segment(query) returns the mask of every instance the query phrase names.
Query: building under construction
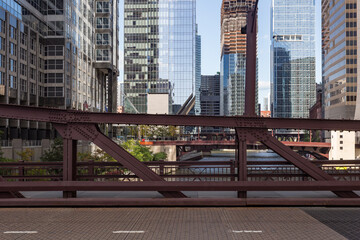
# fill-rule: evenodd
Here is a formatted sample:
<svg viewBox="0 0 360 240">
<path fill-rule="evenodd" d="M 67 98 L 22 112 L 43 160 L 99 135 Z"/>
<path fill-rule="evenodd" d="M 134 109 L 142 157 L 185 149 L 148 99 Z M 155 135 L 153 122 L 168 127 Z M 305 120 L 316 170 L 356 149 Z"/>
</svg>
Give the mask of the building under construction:
<svg viewBox="0 0 360 240">
<path fill-rule="evenodd" d="M 256 0 L 223 0 L 221 11 L 221 80 L 220 111 L 221 115 L 241 115 L 244 113 L 245 91 L 246 55 L 246 30 L 247 14 L 248 10 L 254 7 Z"/>
</svg>

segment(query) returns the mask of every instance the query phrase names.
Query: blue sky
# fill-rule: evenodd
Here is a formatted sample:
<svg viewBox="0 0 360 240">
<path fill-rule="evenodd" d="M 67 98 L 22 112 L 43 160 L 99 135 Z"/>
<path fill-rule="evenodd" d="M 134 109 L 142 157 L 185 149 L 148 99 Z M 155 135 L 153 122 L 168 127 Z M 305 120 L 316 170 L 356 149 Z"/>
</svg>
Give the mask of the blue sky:
<svg viewBox="0 0 360 240">
<path fill-rule="evenodd" d="M 220 71 L 220 17 L 222 0 L 197 0 L 197 22 L 199 26 L 199 33 L 202 38 L 202 75 L 213 75 Z M 259 102 L 263 104 L 263 98 L 268 96 L 270 91 L 270 10 L 271 0 L 259 0 L 259 17 L 258 22 L 259 26 L 258 37 L 259 78 Z M 317 82 L 321 82 L 321 13 L 321 0 L 315 0 L 316 4 L 316 28 L 317 36 Z M 120 1 L 120 21 L 121 25 L 120 30 L 120 66 L 121 70 L 120 75 L 120 82 L 123 78 L 123 25 L 123 1 Z"/>
</svg>

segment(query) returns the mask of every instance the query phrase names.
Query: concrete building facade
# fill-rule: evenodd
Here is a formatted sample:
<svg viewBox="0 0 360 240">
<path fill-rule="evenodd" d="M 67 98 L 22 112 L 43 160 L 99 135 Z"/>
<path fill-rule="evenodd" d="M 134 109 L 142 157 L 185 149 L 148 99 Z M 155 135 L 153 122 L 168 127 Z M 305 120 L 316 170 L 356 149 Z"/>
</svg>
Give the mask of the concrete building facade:
<svg viewBox="0 0 360 240">
<path fill-rule="evenodd" d="M 37 1 L 25 0 L 0 0 L 0 103 L 39 107 L 53 107 L 65 109 L 75 109 L 93 111 L 111 111 L 116 112 L 118 63 L 118 1 L 101 0 L 55 0 L 49 1 L 41 0 Z M 0 128 L 5 139 L 12 139 L 21 138 L 27 140 L 38 140 L 51 137 L 52 132 L 49 124 L 45 123 L 0 119 Z"/>
<path fill-rule="evenodd" d="M 339 0 L 335 1 L 329 0 L 322 0 L 322 41 L 323 67 L 324 103 L 325 119 L 354 119 L 355 109 L 357 98 L 357 93 L 358 89 L 357 84 L 358 79 L 357 66 L 357 52 L 358 47 L 357 42 L 358 17 L 357 0 Z"/>
</svg>

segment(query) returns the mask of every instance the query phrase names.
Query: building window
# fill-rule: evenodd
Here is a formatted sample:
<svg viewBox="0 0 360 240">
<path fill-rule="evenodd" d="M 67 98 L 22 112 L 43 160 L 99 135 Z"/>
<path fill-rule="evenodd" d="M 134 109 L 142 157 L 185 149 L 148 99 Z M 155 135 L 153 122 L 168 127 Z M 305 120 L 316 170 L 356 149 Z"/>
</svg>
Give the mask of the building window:
<svg viewBox="0 0 360 240">
<path fill-rule="evenodd" d="M 16 40 L 17 39 L 16 32 L 16 28 L 12 26 L 9 27 L 10 33 L 10 38 L 11 38 Z"/>
<path fill-rule="evenodd" d="M 30 78 L 34 80 L 35 80 L 35 69 L 34 68 L 30 68 Z"/>
<path fill-rule="evenodd" d="M 26 47 L 27 43 L 27 35 L 25 33 L 21 32 L 20 33 L 20 40 L 21 44 L 25 45 Z"/>
<path fill-rule="evenodd" d="M 21 79 L 21 91 L 23 92 L 27 92 L 27 81 L 25 79 Z"/>
<path fill-rule="evenodd" d="M 10 42 L 9 49 L 9 53 L 14 56 L 16 56 L 16 45 L 15 44 Z"/>
<path fill-rule="evenodd" d="M 0 31 L 1 33 L 5 33 L 5 21 L 1 19 L 0 20 Z"/>
<path fill-rule="evenodd" d="M 20 74 L 24 76 L 27 76 L 27 66 L 24 64 L 20 63 Z"/>
<path fill-rule="evenodd" d="M 107 61 L 111 60 L 109 58 L 109 50 L 103 49 L 97 49 L 96 52 L 97 53 L 96 60 L 99 61 Z"/>
<path fill-rule="evenodd" d="M 30 83 L 30 93 L 34 95 L 36 95 L 36 85 L 34 83 Z"/>
<path fill-rule="evenodd" d="M 16 72 L 16 61 L 12 59 L 10 59 L 9 64 L 9 70 L 13 72 Z"/>
<path fill-rule="evenodd" d="M 38 94 L 40 97 L 44 97 L 44 87 L 40 86 L 38 88 Z"/>
<path fill-rule="evenodd" d="M 45 69 L 51 70 L 58 69 L 63 69 L 63 60 L 45 60 Z"/>
<path fill-rule="evenodd" d="M 30 56 L 30 63 L 34 65 L 36 65 L 36 59 L 35 55 L 31 53 Z"/>
<path fill-rule="evenodd" d="M 48 83 L 63 83 L 63 73 L 49 73 L 45 74 L 45 82 Z"/>
<path fill-rule="evenodd" d="M 45 56 L 63 56 L 63 46 L 46 46 L 45 49 Z"/>
<path fill-rule="evenodd" d="M 63 87 L 47 87 L 46 90 L 46 96 L 49 97 L 63 97 Z"/>
<path fill-rule="evenodd" d="M 5 85 L 5 73 L 4 72 L 0 72 L 0 85 Z"/>
<path fill-rule="evenodd" d="M 15 77 L 11 75 L 9 75 L 9 84 L 10 88 L 17 89 L 17 81 L 16 77 Z"/>
<path fill-rule="evenodd" d="M 0 67 L 5 67 L 5 56 L 1 54 L 0 55 Z"/>
<path fill-rule="evenodd" d="M 109 13 L 109 2 L 97 2 L 96 5 L 96 11 L 99 13 Z"/>
<path fill-rule="evenodd" d="M 102 33 L 104 34 L 98 33 L 96 35 L 96 44 L 99 45 L 108 45 L 110 44 L 109 35 L 108 33 Z"/>
<path fill-rule="evenodd" d="M 96 27 L 99 28 L 109 28 L 109 19 L 104 17 L 101 18 L 101 17 L 97 18 L 96 19 Z"/>
<path fill-rule="evenodd" d="M 340 150 L 343 150 L 343 147 L 340 147 Z"/>
<path fill-rule="evenodd" d="M 5 50 L 5 39 L 2 37 L 0 37 L 0 50 Z"/>
<path fill-rule="evenodd" d="M 27 50 L 23 49 L 25 48 L 20 48 L 20 59 L 26 61 L 27 61 Z"/>
<path fill-rule="evenodd" d="M 36 40 L 34 38 L 30 38 L 30 49 L 35 51 L 36 49 Z"/>
</svg>

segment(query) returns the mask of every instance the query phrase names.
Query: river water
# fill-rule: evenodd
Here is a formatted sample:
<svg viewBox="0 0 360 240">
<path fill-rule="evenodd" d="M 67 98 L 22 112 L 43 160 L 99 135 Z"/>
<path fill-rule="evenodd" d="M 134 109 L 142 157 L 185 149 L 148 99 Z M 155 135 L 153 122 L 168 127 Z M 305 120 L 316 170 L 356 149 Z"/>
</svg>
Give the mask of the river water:
<svg viewBox="0 0 360 240">
<path fill-rule="evenodd" d="M 280 157 L 280 156 L 273 152 L 267 151 L 248 151 L 247 154 L 247 160 L 250 161 L 280 161 L 284 160 L 284 159 Z M 201 160 L 199 161 L 227 161 L 234 160 L 235 158 L 235 152 L 233 151 L 226 151 L 222 152 L 213 152 L 211 156 L 207 156 L 205 157 Z"/>
</svg>

